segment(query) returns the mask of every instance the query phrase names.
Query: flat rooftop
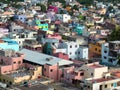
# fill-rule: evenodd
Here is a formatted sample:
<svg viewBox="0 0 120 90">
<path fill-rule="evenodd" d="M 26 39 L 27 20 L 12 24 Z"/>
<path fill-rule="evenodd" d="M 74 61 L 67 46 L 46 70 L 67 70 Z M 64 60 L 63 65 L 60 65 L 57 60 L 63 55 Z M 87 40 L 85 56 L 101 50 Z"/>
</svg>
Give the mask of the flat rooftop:
<svg viewBox="0 0 120 90">
<path fill-rule="evenodd" d="M 107 78 L 102 78 L 89 80 L 90 82 L 94 83 L 98 83 L 108 81 L 116 79 L 117 78 L 111 77 Z"/>
<path fill-rule="evenodd" d="M 89 67 L 94 68 L 100 68 L 104 67 L 104 66 L 97 64 L 91 64 L 93 65 L 89 65 Z"/>
<path fill-rule="evenodd" d="M 70 61 L 63 59 L 52 56 L 46 54 L 40 53 L 36 51 L 32 51 L 27 49 L 23 49 L 19 52 L 25 54 L 24 60 L 30 62 L 35 63 L 41 65 L 46 65 L 44 64 L 53 65 L 58 64 L 60 66 L 69 65 L 74 63 L 71 61 Z"/>
<path fill-rule="evenodd" d="M 109 43 L 120 43 L 120 41 L 109 41 Z"/>
<path fill-rule="evenodd" d="M 17 71 L 6 75 L 12 76 L 10 77 L 14 78 L 19 77 L 23 77 L 29 75 L 31 75 L 29 70 L 19 70 L 21 71 Z"/>
</svg>

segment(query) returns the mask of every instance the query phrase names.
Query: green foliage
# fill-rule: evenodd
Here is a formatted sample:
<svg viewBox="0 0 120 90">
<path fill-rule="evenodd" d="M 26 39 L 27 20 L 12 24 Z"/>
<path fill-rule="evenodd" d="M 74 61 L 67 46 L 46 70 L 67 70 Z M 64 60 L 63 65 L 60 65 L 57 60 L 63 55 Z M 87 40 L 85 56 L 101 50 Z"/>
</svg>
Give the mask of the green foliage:
<svg viewBox="0 0 120 90">
<path fill-rule="evenodd" d="M 48 3 L 55 2 L 59 2 L 64 4 L 65 3 L 67 2 L 64 0 L 48 0 Z"/>
<path fill-rule="evenodd" d="M 108 9 L 108 11 L 111 11 L 113 8 L 113 6 L 109 6 Z"/>
<path fill-rule="evenodd" d="M 47 9 L 45 5 L 43 4 L 38 3 L 37 5 L 36 3 L 36 6 L 40 6 L 41 7 L 41 11 L 44 12 L 46 12 Z"/>
<path fill-rule="evenodd" d="M 43 46 L 43 53 L 47 53 L 48 42 L 47 44 L 46 42 Z"/>
<path fill-rule="evenodd" d="M 72 9 L 79 10 L 79 7 L 76 5 L 75 4 L 72 8 Z"/>
<path fill-rule="evenodd" d="M 75 0 L 81 4 L 83 4 L 87 6 L 91 5 L 91 3 L 92 5 L 94 0 Z"/>
<path fill-rule="evenodd" d="M 115 27 L 117 28 L 113 30 L 113 31 L 108 38 L 109 41 L 120 40 L 120 27 Z"/>
<path fill-rule="evenodd" d="M 67 36 L 63 35 L 62 34 L 62 39 L 65 40 L 67 40 Z"/>
<path fill-rule="evenodd" d="M 15 3 L 19 2 L 23 2 L 25 0 L 0 0 L 0 2 L 2 2 L 8 4 L 13 2 L 17 2 Z"/>
</svg>

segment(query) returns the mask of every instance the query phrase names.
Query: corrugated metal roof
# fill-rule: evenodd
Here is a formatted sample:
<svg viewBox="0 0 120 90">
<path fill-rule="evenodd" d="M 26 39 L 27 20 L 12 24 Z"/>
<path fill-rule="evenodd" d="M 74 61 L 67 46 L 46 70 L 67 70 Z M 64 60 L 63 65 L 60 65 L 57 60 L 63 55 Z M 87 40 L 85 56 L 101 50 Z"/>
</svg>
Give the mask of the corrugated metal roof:
<svg viewBox="0 0 120 90">
<path fill-rule="evenodd" d="M 52 56 L 41 53 L 34 51 L 32 51 L 27 49 L 23 49 L 19 52 L 22 53 L 26 54 L 25 55 L 24 59 L 27 61 L 42 65 L 49 64 L 50 65 L 54 65 L 58 63 L 59 65 L 60 66 L 72 64 L 74 62 L 66 60 Z"/>
</svg>

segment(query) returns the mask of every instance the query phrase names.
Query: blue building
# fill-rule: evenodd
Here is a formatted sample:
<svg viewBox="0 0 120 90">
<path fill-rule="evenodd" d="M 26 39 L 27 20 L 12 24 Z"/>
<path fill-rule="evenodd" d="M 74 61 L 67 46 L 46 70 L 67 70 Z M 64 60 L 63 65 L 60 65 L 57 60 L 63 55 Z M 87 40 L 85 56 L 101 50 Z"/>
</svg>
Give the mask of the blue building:
<svg viewBox="0 0 120 90">
<path fill-rule="evenodd" d="M 0 48 L 5 49 L 12 49 L 16 51 L 19 51 L 19 44 L 15 41 L 12 40 L 8 38 L 3 38 L 2 41 L 4 42 L 0 42 Z"/>
<path fill-rule="evenodd" d="M 35 21 L 37 26 L 38 26 L 39 29 L 46 31 L 48 30 L 48 23 L 47 23 L 43 21 L 37 20 Z"/>
<path fill-rule="evenodd" d="M 73 27 L 73 31 L 77 33 L 78 35 L 82 35 L 83 31 L 85 28 L 85 26 L 78 24 L 80 23 L 72 22 L 73 23 L 68 26 L 71 27 L 72 26 Z"/>
<path fill-rule="evenodd" d="M 20 20 L 21 22 L 25 22 L 26 20 L 26 15 L 15 15 L 14 18 L 16 20 Z"/>
</svg>

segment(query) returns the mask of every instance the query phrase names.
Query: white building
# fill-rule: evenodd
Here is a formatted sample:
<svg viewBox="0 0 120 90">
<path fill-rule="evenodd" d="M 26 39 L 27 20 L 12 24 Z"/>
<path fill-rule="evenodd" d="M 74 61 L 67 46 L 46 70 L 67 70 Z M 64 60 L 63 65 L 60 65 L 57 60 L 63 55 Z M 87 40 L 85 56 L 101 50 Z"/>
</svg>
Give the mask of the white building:
<svg viewBox="0 0 120 90">
<path fill-rule="evenodd" d="M 92 34 L 96 34 L 96 32 L 97 32 L 95 28 L 91 28 L 89 29 L 84 29 L 82 35 L 88 37 L 90 37 L 88 36 Z"/>
<path fill-rule="evenodd" d="M 24 39 L 36 39 L 37 32 L 31 31 L 27 31 L 29 32 L 16 33 L 9 33 L 8 37 L 15 41 L 19 43 L 19 47 L 21 50 L 23 46 L 23 42 L 26 40 Z"/>
<path fill-rule="evenodd" d="M 78 46 L 80 45 L 75 42 L 62 42 L 64 43 L 60 43 L 55 49 L 56 54 L 58 52 L 60 52 L 68 54 L 69 58 L 72 60 L 86 59 L 88 59 L 88 47 Z"/>
<path fill-rule="evenodd" d="M 71 16 L 67 14 L 56 14 L 57 21 L 58 20 L 59 20 L 65 23 L 67 23 L 70 19 L 71 21 Z"/>
</svg>

